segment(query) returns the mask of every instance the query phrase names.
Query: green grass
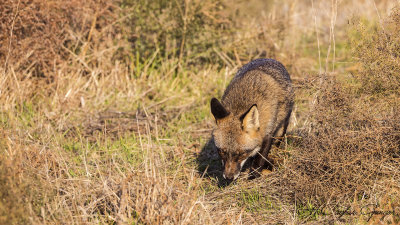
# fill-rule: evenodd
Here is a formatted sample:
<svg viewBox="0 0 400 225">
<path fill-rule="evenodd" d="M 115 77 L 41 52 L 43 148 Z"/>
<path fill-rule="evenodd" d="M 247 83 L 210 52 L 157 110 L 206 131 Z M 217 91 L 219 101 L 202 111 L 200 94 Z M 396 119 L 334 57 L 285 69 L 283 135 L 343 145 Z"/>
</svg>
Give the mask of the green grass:
<svg viewBox="0 0 400 225">
<path fill-rule="evenodd" d="M 279 210 L 280 210 L 279 206 L 273 203 L 273 201 L 261 191 L 259 189 L 253 188 L 251 189 L 245 189 L 241 190 L 237 195 L 236 193 L 236 198 L 238 202 L 239 207 L 245 208 L 247 212 L 256 213 L 268 213 L 268 211 Z"/>
<path fill-rule="evenodd" d="M 324 211 L 324 210 L 314 206 L 312 203 L 308 202 L 307 203 L 301 204 L 297 204 L 296 207 L 296 213 L 298 217 L 301 221 L 315 221 L 322 217 L 326 216 L 327 215 Z"/>
</svg>

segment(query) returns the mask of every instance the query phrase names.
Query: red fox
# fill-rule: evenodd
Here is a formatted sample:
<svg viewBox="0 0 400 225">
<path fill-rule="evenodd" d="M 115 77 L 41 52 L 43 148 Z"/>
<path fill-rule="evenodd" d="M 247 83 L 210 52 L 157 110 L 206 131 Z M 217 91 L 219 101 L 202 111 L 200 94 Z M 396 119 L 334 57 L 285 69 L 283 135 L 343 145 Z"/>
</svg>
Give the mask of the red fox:
<svg viewBox="0 0 400 225">
<path fill-rule="evenodd" d="M 278 61 L 271 59 L 257 59 L 245 65 L 239 70 L 224 92 L 221 102 L 213 97 L 211 101 L 211 111 L 215 119 L 217 127 L 213 130 L 212 135 L 216 147 L 221 158 L 224 168 L 223 177 L 228 180 L 234 180 L 238 177 L 243 166 L 248 158 L 254 157 L 251 168 L 253 176 L 257 177 L 259 172 L 266 163 L 267 156 L 274 141 L 274 137 L 282 137 L 285 135 L 294 102 L 294 93 L 291 82 L 290 76 L 284 66 Z"/>
</svg>

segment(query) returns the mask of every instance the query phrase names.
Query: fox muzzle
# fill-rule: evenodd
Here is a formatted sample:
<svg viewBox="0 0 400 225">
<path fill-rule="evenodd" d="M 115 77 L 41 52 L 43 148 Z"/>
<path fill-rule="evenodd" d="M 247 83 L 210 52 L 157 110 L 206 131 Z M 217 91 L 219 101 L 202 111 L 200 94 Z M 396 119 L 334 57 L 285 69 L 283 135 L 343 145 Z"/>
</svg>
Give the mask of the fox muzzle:
<svg viewBox="0 0 400 225">
<path fill-rule="evenodd" d="M 226 161 L 225 164 L 223 175 L 224 178 L 230 180 L 235 180 L 239 176 L 241 168 L 241 166 L 240 162 Z"/>
</svg>

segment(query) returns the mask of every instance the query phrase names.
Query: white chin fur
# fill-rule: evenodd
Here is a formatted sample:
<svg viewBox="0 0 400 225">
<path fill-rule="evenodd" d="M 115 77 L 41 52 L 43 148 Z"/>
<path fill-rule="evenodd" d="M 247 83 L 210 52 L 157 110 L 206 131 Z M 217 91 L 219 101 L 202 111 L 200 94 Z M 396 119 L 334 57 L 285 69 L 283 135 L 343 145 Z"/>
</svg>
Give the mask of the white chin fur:
<svg viewBox="0 0 400 225">
<path fill-rule="evenodd" d="M 234 177 L 234 179 L 237 179 L 243 166 L 247 160 L 249 158 L 255 155 L 259 152 L 260 148 L 261 147 L 256 147 L 251 153 L 249 157 L 244 160 L 240 163 L 240 168 L 239 173 L 237 173 Z"/>
<path fill-rule="evenodd" d="M 247 160 L 249 158 L 247 158 L 241 162 L 240 165 L 240 171 Z"/>
<path fill-rule="evenodd" d="M 247 160 L 249 158 L 247 158 L 241 162 L 240 165 L 240 169 L 238 173 L 234 176 L 234 180 L 236 180 L 238 177 L 243 166 Z"/>
</svg>

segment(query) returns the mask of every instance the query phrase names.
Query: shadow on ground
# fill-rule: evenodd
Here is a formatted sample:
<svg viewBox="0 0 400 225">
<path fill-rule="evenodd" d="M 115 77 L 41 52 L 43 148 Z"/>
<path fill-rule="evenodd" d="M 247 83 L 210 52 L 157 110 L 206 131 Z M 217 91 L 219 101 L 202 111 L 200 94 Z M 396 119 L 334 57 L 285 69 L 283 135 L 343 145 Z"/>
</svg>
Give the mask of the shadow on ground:
<svg viewBox="0 0 400 225">
<path fill-rule="evenodd" d="M 203 147 L 201 151 L 197 156 L 197 160 L 196 158 L 198 172 L 202 177 L 210 179 L 215 182 L 220 187 L 224 187 L 228 185 L 229 183 L 224 179 L 222 175 L 223 169 L 220 157 L 217 152 L 214 142 L 213 138 L 210 138 Z"/>
</svg>

